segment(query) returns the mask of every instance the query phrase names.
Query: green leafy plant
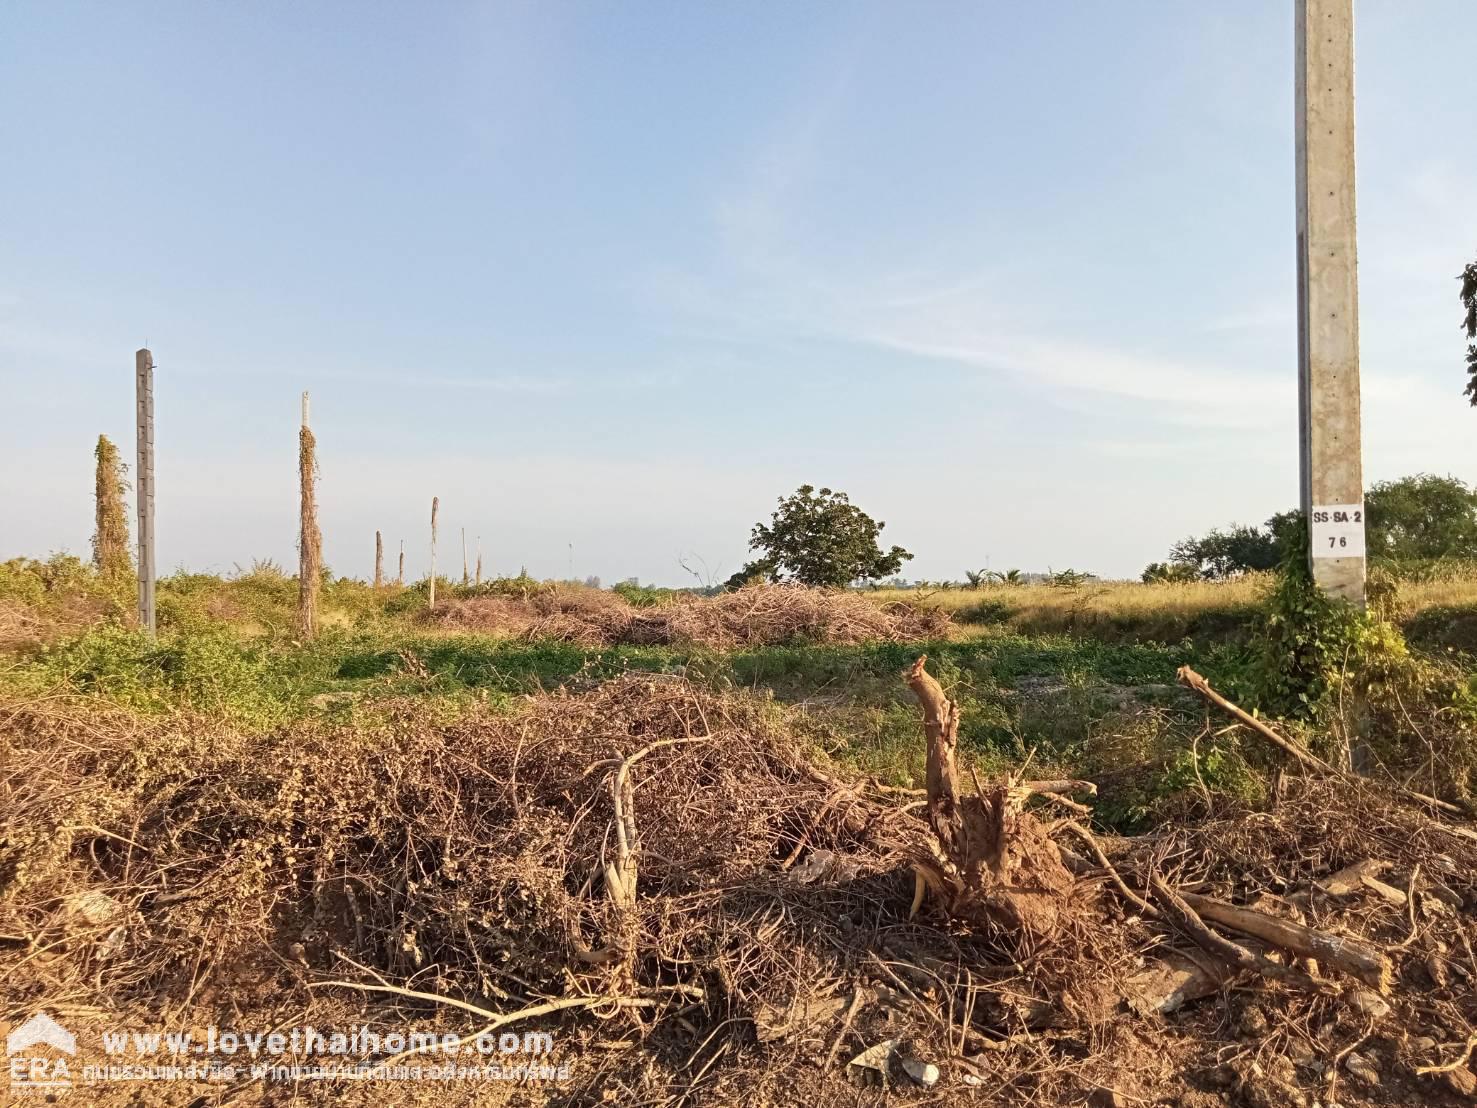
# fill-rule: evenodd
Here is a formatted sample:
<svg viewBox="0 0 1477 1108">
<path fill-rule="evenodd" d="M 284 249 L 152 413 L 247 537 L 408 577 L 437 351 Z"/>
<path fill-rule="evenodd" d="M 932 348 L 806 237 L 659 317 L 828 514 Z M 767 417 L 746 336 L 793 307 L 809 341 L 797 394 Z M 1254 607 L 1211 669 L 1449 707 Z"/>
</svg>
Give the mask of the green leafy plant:
<svg viewBox="0 0 1477 1108">
<path fill-rule="evenodd" d="M 651 585 L 643 586 L 634 578 L 616 583 L 610 590 L 635 607 L 642 608 L 653 607 L 671 600 L 682 593 L 692 591 L 668 588 Z"/>
<path fill-rule="evenodd" d="M 94 566 L 103 577 L 110 579 L 132 579 L 133 571 L 123 493 L 127 487 L 125 468 L 116 446 L 104 435 L 100 435 L 95 448 L 96 469 L 95 484 L 95 529 L 92 540 Z"/>
<path fill-rule="evenodd" d="M 1265 714 L 1321 722 L 1333 706 L 1334 694 L 1342 691 L 1366 695 L 1390 683 L 1409 662 L 1409 651 L 1399 630 L 1385 618 L 1389 606 L 1380 603 L 1380 588 L 1375 588 L 1376 606 L 1366 611 L 1324 593 L 1314 584 L 1307 554 L 1306 528 L 1280 567 L 1277 582 L 1269 598 L 1264 623 L 1256 642 L 1251 689 L 1255 705 Z"/>
<path fill-rule="evenodd" d="M 1057 572 L 1049 572 L 1049 584 L 1054 587 L 1065 588 L 1074 588 L 1079 587 L 1096 578 L 1095 574 L 1076 570 L 1070 568 Z"/>
</svg>

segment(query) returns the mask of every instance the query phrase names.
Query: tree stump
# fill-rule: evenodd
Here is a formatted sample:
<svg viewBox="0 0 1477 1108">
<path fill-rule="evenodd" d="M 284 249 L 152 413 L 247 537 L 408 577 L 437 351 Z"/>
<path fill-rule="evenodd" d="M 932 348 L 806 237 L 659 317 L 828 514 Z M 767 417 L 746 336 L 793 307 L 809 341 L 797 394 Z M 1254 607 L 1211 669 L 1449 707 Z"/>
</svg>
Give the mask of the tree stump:
<svg viewBox="0 0 1477 1108">
<path fill-rule="evenodd" d="M 935 857 L 920 862 L 920 871 L 932 889 L 942 896 L 949 915 L 1000 931 L 1026 946 L 1040 946 L 1057 934 L 1069 909 L 1074 879 L 1042 825 L 1023 808 L 1031 790 L 1000 782 L 977 787 L 978 793 L 961 794 L 956 759 L 959 707 L 947 698 L 938 681 L 925 671 L 926 654 L 903 674 L 922 707 L 927 745 L 927 799 L 930 824 L 938 843 Z"/>
</svg>

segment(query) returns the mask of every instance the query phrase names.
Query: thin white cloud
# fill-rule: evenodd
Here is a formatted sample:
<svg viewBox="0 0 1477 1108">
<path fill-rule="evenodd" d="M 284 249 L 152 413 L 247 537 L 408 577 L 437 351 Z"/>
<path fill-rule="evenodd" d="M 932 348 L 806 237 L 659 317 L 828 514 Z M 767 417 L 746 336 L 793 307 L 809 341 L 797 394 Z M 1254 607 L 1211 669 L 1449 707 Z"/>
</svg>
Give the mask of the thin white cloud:
<svg viewBox="0 0 1477 1108">
<path fill-rule="evenodd" d="M 776 127 L 771 142 L 759 149 L 715 203 L 716 259 L 706 272 L 669 264 L 645 272 L 631 286 L 665 317 L 694 320 L 704 338 L 771 343 L 801 336 L 875 348 L 1007 376 L 1062 398 L 1063 393 L 1119 397 L 1137 402 L 1144 417 L 1189 427 L 1252 431 L 1265 426 L 1268 406 L 1290 406 L 1296 380 L 1242 365 L 1218 364 L 1070 340 L 1038 320 L 1044 313 L 1012 293 L 1009 271 L 1001 267 L 952 272 L 919 261 L 932 252 L 921 248 L 918 257 L 892 257 L 866 271 L 842 268 L 804 249 L 805 213 L 818 201 L 810 185 L 819 178 L 826 133 L 845 106 L 846 79 L 838 75 Z M 1270 303 L 1226 317 L 1213 326 L 1225 328 L 1288 326 L 1290 308 Z"/>
</svg>

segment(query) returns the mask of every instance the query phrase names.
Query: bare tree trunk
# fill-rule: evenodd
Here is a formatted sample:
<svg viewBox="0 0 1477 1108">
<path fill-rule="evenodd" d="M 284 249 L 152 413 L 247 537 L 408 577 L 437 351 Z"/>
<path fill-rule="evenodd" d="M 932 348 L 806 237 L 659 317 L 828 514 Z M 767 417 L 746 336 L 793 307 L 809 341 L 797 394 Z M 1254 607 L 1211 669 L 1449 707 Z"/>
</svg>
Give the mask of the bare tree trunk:
<svg viewBox="0 0 1477 1108">
<path fill-rule="evenodd" d="M 428 607 L 434 609 L 436 586 L 436 562 L 437 528 L 439 509 L 439 497 L 433 496 L 431 519 L 431 557 L 429 587 Z"/>
<path fill-rule="evenodd" d="M 382 534 L 378 529 L 375 534 L 375 558 L 373 587 L 378 590 L 383 584 L 383 547 Z"/>
<path fill-rule="evenodd" d="M 464 589 L 469 585 L 470 581 L 467 544 L 466 540 L 465 527 L 461 528 L 461 537 L 463 568 L 462 583 Z"/>
<path fill-rule="evenodd" d="M 305 641 L 312 639 L 316 631 L 316 610 L 321 581 L 321 533 L 318 526 L 316 508 L 316 474 L 315 439 L 309 427 L 309 393 L 302 393 L 302 418 L 300 432 L 300 548 L 298 620 L 298 636 Z"/>
<path fill-rule="evenodd" d="M 482 551 L 482 542 L 479 535 L 477 542 L 477 552 L 475 568 L 475 585 L 480 588 L 482 581 L 483 566 Z"/>
<path fill-rule="evenodd" d="M 405 578 L 405 562 L 404 539 L 400 540 L 399 557 L 397 579 L 397 584 L 403 587 Z"/>
</svg>

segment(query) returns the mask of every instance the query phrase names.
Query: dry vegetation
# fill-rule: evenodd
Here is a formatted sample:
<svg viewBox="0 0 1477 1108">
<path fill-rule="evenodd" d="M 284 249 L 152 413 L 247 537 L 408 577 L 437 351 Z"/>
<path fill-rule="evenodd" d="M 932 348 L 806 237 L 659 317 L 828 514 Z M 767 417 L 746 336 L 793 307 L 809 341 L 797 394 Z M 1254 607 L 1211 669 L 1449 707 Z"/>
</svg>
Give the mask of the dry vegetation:
<svg viewBox="0 0 1477 1108">
<path fill-rule="evenodd" d="M 422 699 L 390 701 L 376 717 L 252 732 L 181 714 L 149 721 L 70 695 L 0 701 L 0 963 L 10 1015 L 44 1006 L 84 1035 L 106 1025 L 432 1027 L 469 1033 L 498 1019 L 551 1030 L 573 1076 L 559 1087 L 498 1084 L 395 1090 L 430 1103 L 741 1104 L 932 1102 L 1250 1105 L 1441 1103 L 1475 1078 L 1460 1057 L 1477 1012 L 1473 991 L 1477 834 L 1378 787 L 1337 776 L 1287 777 L 1269 811 L 1222 809 L 1217 819 L 1096 846 L 1069 826 L 1076 802 L 1050 798 L 1011 817 L 1074 871 L 1053 925 L 1021 930 L 959 920 L 954 900 L 929 895 L 914 918 L 915 866 L 936 866 L 953 848 L 930 807 L 827 768 L 788 732 L 787 715 L 759 696 L 708 693 L 682 679 L 632 676 L 528 699 L 512 714 L 478 710 L 438 720 Z M 244 1082 L 215 1091 L 183 1083 L 151 1088 L 152 1103 L 384 1103 L 377 1082 L 265 1087 Z M 1185 901 L 1196 897 L 1333 937 L 1317 967 L 1230 928 L 1211 935 Z M 1339 952 L 1363 943 L 1390 972 L 1351 975 Z M 92 1103 L 134 1103 L 134 1088 L 87 1090 Z"/>
<path fill-rule="evenodd" d="M 637 609 L 615 594 L 583 588 L 563 586 L 539 590 L 527 597 L 485 596 L 448 602 L 427 615 L 434 626 L 518 636 L 528 640 L 550 639 L 594 646 L 622 643 L 691 646 L 719 649 L 804 642 L 819 643 L 901 642 L 925 640 L 946 635 L 951 621 L 946 611 L 899 602 L 878 605 L 861 594 L 788 586 L 758 585 L 708 598 L 686 596 L 658 606 Z"/>
<path fill-rule="evenodd" d="M 720 648 L 793 642 L 846 643 L 977 636 L 998 628 L 1026 635 L 1066 634 L 1112 642 L 1244 639 L 1264 610 L 1271 577 L 1253 574 L 1225 581 L 1150 584 L 1090 581 L 1070 588 L 1044 584 L 940 590 L 879 589 L 845 593 L 767 586 L 706 598 L 673 592 L 653 606 L 630 605 L 619 594 L 572 584 L 508 578 L 468 589 L 441 580 L 434 615 L 427 615 L 425 582 L 410 588 L 394 583 L 377 588 L 348 578 L 327 578 L 313 608 L 322 628 L 380 625 L 500 634 L 530 640 L 542 637 L 592 646 L 619 643 L 690 644 Z M 0 565 L 0 650 L 17 650 L 72 637 L 92 625 L 132 621 L 133 588 L 63 555 L 42 563 L 23 559 Z M 226 577 L 180 573 L 159 581 L 160 629 L 192 631 L 218 625 L 246 635 L 300 636 L 297 579 L 268 562 Z M 1393 614 L 1408 634 L 1430 646 L 1477 653 L 1477 573 L 1461 570 L 1397 583 Z"/>
<path fill-rule="evenodd" d="M 928 591 L 880 589 L 869 594 L 883 604 L 902 601 L 947 611 L 964 625 L 1001 626 L 1029 635 L 1063 632 L 1124 641 L 1150 638 L 1168 642 L 1194 636 L 1222 636 L 1245 631 L 1263 609 L 1272 584 L 1272 574 L 1247 574 L 1227 580 L 1151 583 L 1090 581 L 1070 587 L 1042 583 Z M 1460 572 L 1398 582 L 1396 619 L 1407 625 L 1427 613 L 1449 611 L 1477 613 L 1477 575 L 1464 568 Z"/>
<path fill-rule="evenodd" d="M 268 565 L 223 580 L 180 574 L 160 588 L 162 639 L 151 645 L 118 627 L 73 637 L 92 620 L 126 621 L 127 603 L 78 563 L 5 567 L 23 649 L 0 677 L 0 973 L 7 1022 L 44 1007 L 94 1046 L 103 1027 L 358 1027 L 473 1032 L 488 1024 L 551 1031 L 572 1076 L 561 1083 L 251 1083 L 89 1087 L 89 1103 L 385 1103 L 538 1104 L 1149 1104 L 1175 1107 L 1459 1104 L 1477 1078 L 1463 1051 L 1477 1022 L 1477 833 L 1468 814 L 1471 709 L 1458 706 L 1459 666 L 1421 662 L 1402 697 L 1356 703 L 1277 748 L 1260 720 L 1233 721 L 1173 684 L 1175 660 L 1209 659 L 1234 679 L 1249 657 L 1238 643 L 1151 645 L 1131 641 L 1148 627 L 1190 626 L 1261 610 L 1264 583 L 1002 588 L 893 596 L 767 586 L 638 605 L 610 592 L 521 581 L 445 591 L 429 612 L 424 591 L 325 578 L 318 638 L 295 641 L 297 581 Z M 1402 604 L 1461 604 L 1458 586 L 1410 586 Z M 928 770 L 880 783 L 855 767 L 925 762 Z M 983 603 L 997 628 L 968 637 L 953 624 Z M 897 671 L 929 639 L 933 678 Z M 1355 751 L 1383 785 L 1351 773 Z"/>
</svg>

